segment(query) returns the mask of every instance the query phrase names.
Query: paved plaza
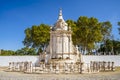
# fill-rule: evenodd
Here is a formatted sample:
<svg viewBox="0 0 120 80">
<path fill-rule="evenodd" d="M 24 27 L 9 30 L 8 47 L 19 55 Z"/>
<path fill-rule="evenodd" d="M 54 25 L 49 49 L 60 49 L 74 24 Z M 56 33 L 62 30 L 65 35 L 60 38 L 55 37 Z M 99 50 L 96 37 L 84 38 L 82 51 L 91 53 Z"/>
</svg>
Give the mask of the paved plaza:
<svg viewBox="0 0 120 80">
<path fill-rule="evenodd" d="M 112 72 L 105 72 L 95 73 L 91 73 L 77 74 L 28 74 L 21 72 L 7 72 L 3 70 L 5 69 L 0 69 L 0 80 L 120 80 L 120 70 L 119 70 Z"/>
</svg>

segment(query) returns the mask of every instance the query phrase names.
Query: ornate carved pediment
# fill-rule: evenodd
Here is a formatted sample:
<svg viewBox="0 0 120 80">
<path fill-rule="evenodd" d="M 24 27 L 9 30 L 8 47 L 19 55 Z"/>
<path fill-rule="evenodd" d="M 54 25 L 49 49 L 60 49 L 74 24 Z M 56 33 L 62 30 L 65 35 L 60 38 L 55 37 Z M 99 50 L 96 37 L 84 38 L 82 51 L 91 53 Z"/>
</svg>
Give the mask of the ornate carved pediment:
<svg viewBox="0 0 120 80">
<path fill-rule="evenodd" d="M 64 20 L 62 15 L 62 11 L 61 9 L 59 15 L 58 19 L 53 28 L 53 30 L 68 30 L 68 26 L 66 22 Z"/>
</svg>

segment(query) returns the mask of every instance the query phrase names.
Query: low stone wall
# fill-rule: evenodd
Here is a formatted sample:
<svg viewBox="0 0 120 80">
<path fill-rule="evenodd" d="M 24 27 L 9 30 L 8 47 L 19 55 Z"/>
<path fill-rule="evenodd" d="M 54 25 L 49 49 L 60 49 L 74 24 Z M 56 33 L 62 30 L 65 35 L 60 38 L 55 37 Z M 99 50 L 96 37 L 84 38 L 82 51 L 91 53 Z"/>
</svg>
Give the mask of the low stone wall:
<svg viewBox="0 0 120 80">
<path fill-rule="evenodd" d="M 113 62 L 116 63 L 113 65 L 118 66 L 120 66 L 120 55 L 99 55 L 101 56 L 95 55 L 83 55 L 82 60 L 83 58 L 83 62 L 88 63 L 90 63 L 90 61 L 101 61 L 110 62 L 108 61 Z"/>
<path fill-rule="evenodd" d="M 39 56 L 0 56 L 0 66 L 9 66 L 9 62 L 22 62 L 29 61 L 27 62 L 32 61 L 33 64 L 36 63 L 40 62 L 39 61 Z"/>
<path fill-rule="evenodd" d="M 9 64 L 9 62 L 21 62 L 24 61 L 22 62 L 28 61 L 32 61 L 33 65 L 35 64 L 33 63 L 38 63 L 40 59 L 39 60 L 39 56 L 0 56 L 0 64 L 1 68 L 3 66 L 8 66 Z M 90 63 L 90 61 L 103 61 L 108 62 L 108 61 L 116 63 L 115 64 L 115 66 L 120 66 L 120 55 L 103 55 L 99 56 L 95 55 L 83 55 L 82 58 L 84 63 Z"/>
</svg>

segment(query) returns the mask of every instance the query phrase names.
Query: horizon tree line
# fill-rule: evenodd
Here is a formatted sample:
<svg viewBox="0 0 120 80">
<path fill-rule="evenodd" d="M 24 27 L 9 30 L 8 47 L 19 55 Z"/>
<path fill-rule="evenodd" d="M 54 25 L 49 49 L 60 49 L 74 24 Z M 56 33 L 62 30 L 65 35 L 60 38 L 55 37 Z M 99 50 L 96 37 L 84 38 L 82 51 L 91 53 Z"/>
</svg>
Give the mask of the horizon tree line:
<svg viewBox="0 0 120 80">
<path fill-rule="evenodd" d="M 114 34 L 113 36 L 111 32 L 112 30 L 112 25 L 110 21 L 100 22 L 97 18 L 84 16 L 80 16 L 76 21 L 72 20 L 66 20 L 67 24 L 71 27 L 72 31 L 72 40 L 74 45 L 79 47 L 80 52 L 82 52 L 82 54 L 93 54 L 92 50 L 93 51 L 94 50 L 98 52 L 104 52 L 108 53 L 111 52 L 115 54 L 119 54 L 120 52 L 120 41 L 114 39 Z M 23 41 L 23 43 L 25 47 L 20 49 L 16 51 L 10 52 L 11 51 L 4 50 L 1 50 L 2 55 L 4 55 L 5 53 L 5 51 L 7 51 L 6 53 L 7 56 L 8 54 L 7 52 L 11 53 L 9 54 L 12 55 L 36 55 L 43 52 L 45 50 L 49 43 L 50 37 L 50 26 L 46 24 L 42 24 L 38 25 L 33 25 L 32 27 L 26 28 L 24 32 L 25 32 L 25 37 Z M 119 27 L 118 28 L 119 33 L 118 33 L 120 36 L 120 22 L 117 23 Z M 4 54 L 3 53 L 4 51 Z"/>
</svg>

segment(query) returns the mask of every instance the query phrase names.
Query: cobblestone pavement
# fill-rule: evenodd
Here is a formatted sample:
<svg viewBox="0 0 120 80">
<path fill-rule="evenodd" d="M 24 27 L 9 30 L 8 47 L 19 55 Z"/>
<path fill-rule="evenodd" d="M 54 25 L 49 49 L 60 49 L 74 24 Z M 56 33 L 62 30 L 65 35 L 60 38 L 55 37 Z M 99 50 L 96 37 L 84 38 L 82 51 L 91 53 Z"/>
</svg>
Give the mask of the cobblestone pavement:
<svg viewBox="0 0 120 80">
<path fill-rule="evenodd" d="M 120 80 L 120 71 L 114 72 L 105 72 L 95 73 L 91 73 L 77 74 L 28 74 L 20 72 L 6 72 L 2 70 L 0 70 L 0 80 Z"/>
</svg>

